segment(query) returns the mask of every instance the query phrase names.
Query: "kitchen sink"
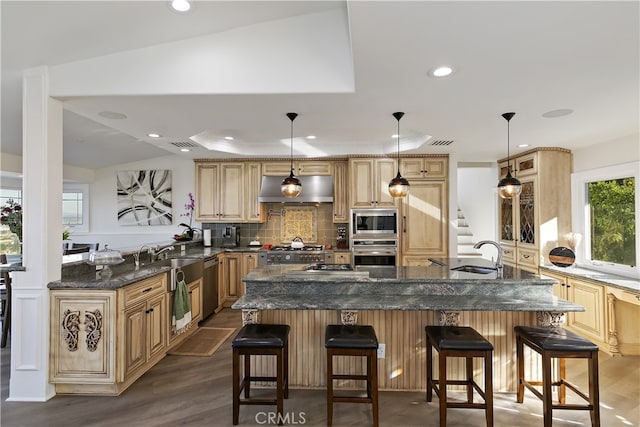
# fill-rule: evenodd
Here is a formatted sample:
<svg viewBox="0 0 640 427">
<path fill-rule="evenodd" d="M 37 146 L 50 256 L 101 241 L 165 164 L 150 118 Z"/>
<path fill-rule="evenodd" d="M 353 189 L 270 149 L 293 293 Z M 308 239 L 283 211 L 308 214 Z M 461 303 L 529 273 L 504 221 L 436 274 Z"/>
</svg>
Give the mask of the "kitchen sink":
<svg viewBox="0 0 640 427">
<path fill-rule="evenodd" d="M 203 277 L 203 260 L 199 258 L 178 257 L 154 262 L 153 265 L 160 266 L 167 266 L 171 267 L 168 288 L 171 291 L 175 290 L 176 282 L 180 280 L 184 280 L 188 284 Z"/>
<path fill-rule="evenodd" d="M 464 265 L 462 266 L 457 267 L 450 269 L 453 271 L 459 271 L 468 273 L 483 274 L 487 274 L 496 272 L 498 270 L 495 268 L 478 266 L 468 265 Z"/>
</svg>

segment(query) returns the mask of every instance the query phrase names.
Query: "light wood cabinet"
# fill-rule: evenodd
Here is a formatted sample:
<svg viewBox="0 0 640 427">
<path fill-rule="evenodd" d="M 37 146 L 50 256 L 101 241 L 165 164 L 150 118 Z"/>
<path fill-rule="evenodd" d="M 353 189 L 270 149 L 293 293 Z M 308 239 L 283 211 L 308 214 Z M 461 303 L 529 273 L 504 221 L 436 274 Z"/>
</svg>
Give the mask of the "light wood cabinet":
<svg viewBox="0 0 640 427">
<path fill-rule="evenodd" d="M 228 252 L 219 255 L 219 281 L 221 290 L 219 294 L 224 307 L 229 307 L 240 297 L 244 295 L 244 284 L 241 279 L 258 266 L 258 252 Z"/>
<path fill-rule="evenodd" d="M 114 291 L 73 289 L 53 290 L 50 294 L 50 382 L 55 384 L 57 394 L 73 394 L 118 395 L 155 364 L 165 356 L 168 343 L 168 332 L 169 316 L 166 287 L 168 275 L 160 274 Z"/>
<path fill-rule="evenodd" d="M 326 264 L 351 264 L 352 260 L 351 253 L 350 251 L 334 251 L 332 252 L 328 252 L 326 256 Z"/>
<path fill-rule="evenodd" d="M 294 175 L 300 176 L 315 175 L 333 175 L 333 165 L 331 161 L 299 160 L 294 160 L 293 165 Z M 283 178 L 289 175 L 291 171 L 291 161 L 274 161 L 272 162 L 262 162 L 263 174 L 267 176 L 282 176 Z"/>
<path fill-rule="evenodd" d="M 512 251 L 513 257 L 504 257 L 505 264 L 523 268 L 530 271 L 537 272 L 540 265 L 548 264 L 548 254 L 555 247 L 565 245 L 564 236 L 571 231 L 571 217 L 570 184 L 570 177 L 572 169 L 571 154 L 568 150 L 557 148 L 542 148 L 523 153 L 511 159 L 508 166 L 506 158 L 499 161 L 500 180 L 506 175 L 510 164 L 512 175 L 522 182 L 522 193 L 514 199 L 498 199 L 499 240 L 504 249 Z"/>
<path fill-rule="evenodd" d="M 448 257 L 448 190 L 446 181 L 415 180 L 410 182 L 411 186 L 408 195 L 402 199 L 400 227 L 401 231 L 401 238 L 400 243 L 402 260 L 401 265 L 422 265 L 428 256 L 443 257 Z"/>
<path fill-rule="evenodd" d="M 196 163 L 196 205 L 195 220 L 203 222 L 240 222 L 245 221 L 245 163 L 240 162 L 220 163 Z"/>
<path fill-rule="evenodd" d="M 257 162 L 246 163 L 246 169 L 245 186 L 247 199 L 245 205 L 245 212 L 244 216 L 247 222 L 254 222 L 261 223 L 266 221 L 266 211 L 265 204 L 259 202 L 258 199 L 262 182 L 262 164 Z"/>
<path fill-rule="evenodd" d="M 608 336 L 610 345 L 619 350 L 622 355 L 640 355 L 640 292 L 631 290 L 622 289 L 611 286 L 607 286 L 606 292 L 608 313 L 607 319 L 608 321 Z"/>
<path fill-rule="evenodd" d="M 431 261 L 428 261 L 429 255 L 402 255 L 402 266 L 420 266 L 425 267 L 431 265 Z"/>
<path fill-rule="evenodd" d="M 448 171 L 448 158 L 420 157 L 415 158 L 401 158 L 400 163 L 400 171 L 403 177 L 410 179 L 443 179 L 447 177 Z"/>
<path fill-rule="evenodd" d="M 338 161 L 334 163 L 334 191 L 333 214 L 333 223 L 349 223 L 349 210 L 347 186 L 348 170 L 347 172 L 348 164 L 346 161 Z"/>
<path fill-rule="evenodd" d="M 198 321 L 202 320 L 202 294 L 203 280 L 201 278 L 187 284 L 187 291 L 188 291 L 192 320 L 183 333 L 176 333 L 173 329 L 172 321 L 170 320 L 167 325 L 167 333 L 169 337 L 168 347 L 172 348 L 176 347 L 185 340 L 193 333 L 197 330 Z M 175 292 L 168 292 L 168 307 L 169 319 L 172 319 Z"/>
<path fill-rule="evenodd" d="M 368 158 L 349 158 L 350 206 L 354 208 L 396 207 L 395 199 L 388 193 L 388 184 L 395 176 L 397 172 L 396 161 L 392 159 L 386 158 L 366 159 Z"/>
</svg>

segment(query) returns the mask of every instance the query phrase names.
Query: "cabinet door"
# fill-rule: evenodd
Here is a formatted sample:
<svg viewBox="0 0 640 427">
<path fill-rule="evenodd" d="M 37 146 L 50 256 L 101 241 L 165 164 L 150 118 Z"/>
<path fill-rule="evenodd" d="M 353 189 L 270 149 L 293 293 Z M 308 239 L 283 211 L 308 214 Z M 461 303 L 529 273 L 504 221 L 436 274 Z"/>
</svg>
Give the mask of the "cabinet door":
<svg viewBox="0 0 640 427">
<path fill-rule="evenodd" d="M 188 284 L 188 291 L 190 299 L 190 303 L 192 318 L 192 322 L 196 323 L 202 319 L 202 279 L 197 280 Z"/>
<path fill-rule="evenodd" d="M 243 256 L 242 266 L 242 270 L 239 278 L 238 291 L 238 297 L 245 295 L 245 285 L 241 279 L 255 269 L 258 265 L 258 253 L 244 253 Z"/>
<path fill-rule="evenodd" d="M 351 200 L 350 205 L 354 208 L 366 208 L 375 206 L 374 185 L 373 179 L 374 175 L 374 161 L 371 159 L 349 159 L 349 168 L 350 194 Z"/>
<path fill-rule="evenodd" d="M 262 176 L 262 169 L 260 163 L 248 163 L 246 166 L 247 170 L 246 185 L 245 185 L 247 197 L 245 209 L 245 217 L 248 222 L 265 222 L 265 204 L 257 202 L 261 186 Z"/>
<path fill-rule="evenodd" d="M 425 254 L 446 256 L 448 252 L 448 230 L 447 187 L 445 181 L 415 181 L 411 186 L 409 193 L 403 200 L 402 211 L 402 255 Z"/>
<path fill-rule="evenodd" d="M 375 207 L 387 207 L 392 208 L 396 206 L 396 201 L 390 194 L 388 190 L 389 182 L 396 176 L 397 172 L 396 161 L 391 159 L 376 159 L 374 166 L 375 166 L 374 181 L 376 186 L 374 196 L 375 194 Z"/>
<path fill-rule="evenodd" d="M 517 221 L 518 243 L 528 245 L 532 248 L 536 246 L 537 238 L 536 233 L 537 225 L 536 201 L 537 193 L 536 182 L 535 178 L 530 178 L 526 180 L 522 180 L 522 190 L 517 199 L 518 203 Z"/>
<path fill-rule="evenodd" d="M 244 220 L 244 201 L 245 197 L 244 174 L 244 163 L 222 163 L 220 167 L 221 172 L 219 193 L 220 195 L 220 214 L 218 220 L 228 222 L 231 221 L 240 221 Z"/>
<path fill-rule="evenodd" d="M 351 253 L 349 252 L 335 252 L 335 256 L 334 254 L 336 264 L 351 264 Z"/>
<path fill-rule="evenodd" d="M 515 222 L 514 199 L 510 198 L 506 199 L 499 197 L 498 203 L 499 227 L 499 234 L 500 242 L 512 245 L 515 243 L 514 236 L 516 232 Z"/>
<path fill-rule="evenodd" d="M 422 158 L 406 158 L 400 160 L 400 171 L 403 176 L 408 179 L 419 179 L 423 178 L 424 170 L 424 163 Z"/>
<path fill-rule="evenodd" d="M 127 378 L 139 368 L 145 364 L 148 352 L 147 347 L 147 303 L 144 301 L 133 305 L 124 311 L 124 332 L 125 336 L 124 351 L 124 378 Z"/>
<path fill-rule="evenodd" d="M 333 171 L 332 164 L 330 161 L 297 161 L 296 164 L 297 168 L 297 172 L 300 176 L 311 175 L 332 175 Z"/>
<path fill-rule="evenodd" d="M 568 326 L 578 333 L 588 338 L 592 338 L 604 342 L 606 338 L 605 311 L 604 286 L 573 279 L 569 278 L 567 284 L 568 299 L 577 304 L 584 306 L 586 310 L 585 312 L 570 312 L 568 316 Z"/>
<path fill-rule="evenodd" d="M 334 191 L 333 214 L 333 223 L 344 223 L 349 221 L 348 199 L 347 186 L 347 162 L 335 162 L 334 167 Z"/>
<path fill-rule="evenodd" d="M 148 351 L 147 358 L 151 359 L 165 350 L 167 343 L 167 335 L 169 316 L 167 309 L 167 298 L 166 293 L 155 297 L 150 300 L 147 305 L 147 319 L 148 341 Z"/>
<path fill-rule="evenodd" d="M 225 254 L 225 257 L 222 259 L 221 268 L 223 272 L 223 279 L 222 286 L 224 286 L 226 305 L 228 306 L 238 298 L 238 297 L 242 267 L 242 254 L 238 253 Z"/>
<path fill-rule="evenodd" d="M 195 220 L 205 222 L 214 221 L 218 219 L 219 207 L 218 201 L 219 175 L 219 164 L 215 163 L 211 164 L 205 163 L 200 163 L 196 165 L 196 192 L 195 196 L 196 204 Z"/>
<path fill-rule="evenodd" d="M 282 176 L 283 178 L 289 175 L 291 170 L 291 161 L 277 161 L 273 162 L 262 162 L 262 171 L 263 175 L 268 176 Z M 294 163 L 294 175 L 297 175 L 297 170 Z"/>
</svg>

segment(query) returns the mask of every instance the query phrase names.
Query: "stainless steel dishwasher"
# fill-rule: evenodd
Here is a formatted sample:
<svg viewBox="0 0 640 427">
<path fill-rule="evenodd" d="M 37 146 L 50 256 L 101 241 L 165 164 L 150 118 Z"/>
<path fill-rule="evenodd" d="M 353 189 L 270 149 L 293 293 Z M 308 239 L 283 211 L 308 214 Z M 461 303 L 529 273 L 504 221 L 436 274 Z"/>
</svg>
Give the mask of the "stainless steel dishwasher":
<svg viewBox="0 0 640 427">
<path fill-rule="evenodd" d="M 219 261 L 216 255 L 211 257 L 205 258 L 204 263 L 203 286 L 203 320 L 213 314 L 218 305 L 218 265 Z"/>
</svg>

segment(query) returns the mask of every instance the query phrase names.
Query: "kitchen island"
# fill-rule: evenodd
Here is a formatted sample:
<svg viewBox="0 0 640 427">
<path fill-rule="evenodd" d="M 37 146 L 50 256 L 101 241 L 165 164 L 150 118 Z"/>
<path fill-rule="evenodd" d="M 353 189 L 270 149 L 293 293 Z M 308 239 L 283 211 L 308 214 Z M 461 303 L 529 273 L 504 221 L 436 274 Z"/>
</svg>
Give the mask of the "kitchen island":
<svg viewBox="0 0 640 427">
<path fill-rule="evenodd" d="M 324 329 L 327 324 L 346 323 L 369 324 L 375 328 L 379 342 L 385 346 L 385 358 L 379 361 L 380 389 L 403 390 L 424 390 L 426 357 L 424 326 L 438 324 L 459 324 L 473 327 L 494 344 L 494 391 L 514 392 L 516 388 L 514 326 L 556 323 L 563 312 L 584 311 L 583 307 L 553 296 L 552 287 L 555 282 L 519 269 L 505 267 L 500 278 L 487 259 L 440 259 L 429 267 L 357 267 L 354 272 L 328 273 L 301 270 L 301 266 L 270 266 L 256 269 L 244 278 L 247 293 L 231 307 L 243 310 L 243 322 L 284 323 L 291 325 L 290 384 L 300 387 L 325 387 L 326 357 L 324 346 Z M 259 362 L 259 368 L 266 374 L 273 368 L 266 362 Z M 465 266 L 479 267 L 472 272 L 453 270 Z M 461 363 L 451 365 L 452 374 L 462 368 Z"/>
</svg>

